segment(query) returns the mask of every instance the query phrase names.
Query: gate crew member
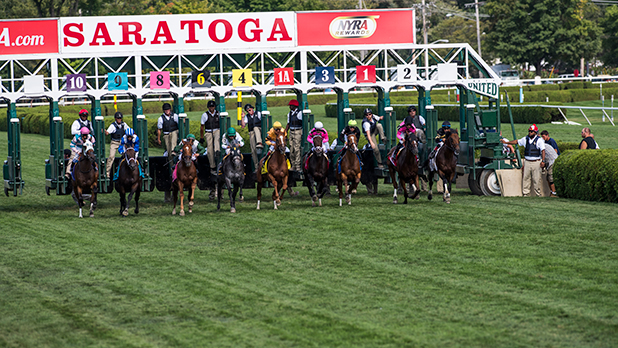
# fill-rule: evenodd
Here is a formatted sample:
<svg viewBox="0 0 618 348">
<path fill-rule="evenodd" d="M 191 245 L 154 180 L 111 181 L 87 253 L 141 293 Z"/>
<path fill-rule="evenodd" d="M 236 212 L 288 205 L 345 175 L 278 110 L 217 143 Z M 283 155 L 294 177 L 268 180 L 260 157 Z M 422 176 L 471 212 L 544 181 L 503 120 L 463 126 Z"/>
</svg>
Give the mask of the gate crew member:
<svg viewBox="0 0 618 348">
<path fill-rule="evenodd" d="M 257 148 L 263 149 L 261 130 L 261 112 L 255 112 L 254 108 L 251 104 L 246 104 L 244 108 L 246 112 L 242 120 L 242 127 L 248 126 L 250 144 L 252 156 L 252 159 L 256 172 L 259 167 L 259 161 L 257 153 Z"/>
<path fill-rule="evenodd" d="M 172 163 L 171 162 L 173 157 L 172 153 L 174 148 L 178 142 L 178 115 L 174 113 L 172 116 L 171 111 L 171 105 L 168 103 L 164 103 L 162 107 L 164 113 L 159 117 L 157 125 L 158 128 L 157 133 L 157 144 L 161 144 L 161 132 L 163 132 L 164 147 L 167 153 L 168 162 Z"/>
<path fill-rule="evenodd" d="M 532 185 L 536 196 L 541 196 L 541 173 L 542 169 L 545 165 L 545 141 L 537 135 L 538 129 L 535 123 L 529 127 L 529 132 L 527 136 L 518 140 L 508 141 L 502 139 L 503 144 L 507 144 L 525 146 L 524 158 L 525 158 L 523 182 L 523 197 L 530 196 L 531 186 Z"/>
<path fill-rule="evenodd" d="M 85 127 L 89 129 L 90 133 L 94 133 L 92 126 L 92 124 L 88 119 L 89 114 L 87 110 L 82 108 L 79 112 L 79 118 L 73 122 L 72 126 L 71 127 L 71 134 L 74 135 L 79 135 L 80 133 L 81 128 Z"/>
<path fill-rule="evenodd" d="M 80 130 L 80 134 L 75 135 L 70 143 L 70 147 L 72 154 L 66 169 L 65 175 L 69 180 L 71 177 L 71 171 L 73 164 L 77 162 L 79 158 L 79 154 L 83 151 L 83 145 L 87 142 L 91 142 L 94 146 L 95 142 L 95 138 L 90 134 L 90 130 L 86 127 L 84 127 Z M 96 170 L 96 162 L 92 165 L 94 165 Z"/>
<path fill-rule="evenodd" d="M 301 171 L 301 150 L 303 126 L 303 121 L 302 119 L 303 115 L 299 107 L 299 102 L 296 100 L 291 100 L 288 105 L 289 105 L 290 111 L 287 116 L 287 121 L 286 132 L 289 137 L 290 148 L 291 170 L 297 171 Z"/>
<path fill-rule="evenodd" d="M 206 141 L 207 155 L 212 175 L 216 175 L 216 163 L 220 155 L 220 144 L 221 140 L 220 135 L 220 115 L 216 109 L 216 103 L 211 99 L 207 104 L 208 111 L 204 112 L 201 118 L 201 137 L 200 142 Z"/>
<path fill-rule="evenodd" d="M 371 109 L 367 108 L 364 111 L 364 118 L 362 122 L 362 126 L 363 132 L 367 139 L 369 144 L 371 147 L 379 168 L 383 168 L 382 160 L 377 141 L 376 136 L 378 132 L 377 127 L 378 119 L 382 119 L 382 117 L 378 118 L 373 117 Z"/>
<path fill-rule="evenodd" d="M 111 174 L 111 169 L 115 158 L 116 152 L 119 148 L 121 144 L 121 140 L 124 134 L 125 134 L 125 130 L 129 129 L 128 125 L 123 121 L 123 114 L 120 112 L 116 112 L 114 116 L 115 120 L 108 128 L 105 133 L 107 135 L 111 134 L 111 138 L 109 154 L 106 167 L 107 177 L 109 178 Z"/>
</svg>

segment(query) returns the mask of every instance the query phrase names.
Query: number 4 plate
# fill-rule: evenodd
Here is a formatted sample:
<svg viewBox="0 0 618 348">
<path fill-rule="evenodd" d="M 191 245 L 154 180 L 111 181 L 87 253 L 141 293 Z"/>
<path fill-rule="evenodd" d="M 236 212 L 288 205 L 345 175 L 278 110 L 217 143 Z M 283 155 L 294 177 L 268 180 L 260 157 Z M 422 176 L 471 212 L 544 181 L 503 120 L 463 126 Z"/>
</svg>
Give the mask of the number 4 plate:
<svg viewBox="0 0 618 348">
<path fill-rule="evenodd" d="M 234 69 L 232 70 L 233 80 L 233 87 L 251 87 L 252 85 L 252 69 Z"/>
<path fill-rule="evenodd" d="M 417 81 L 417 77 L 416 72 L 417 67 L 414 63 L 410 65 L 397 65 L 397 81 L 400 82 L 413 82 Z"/>
</svg>

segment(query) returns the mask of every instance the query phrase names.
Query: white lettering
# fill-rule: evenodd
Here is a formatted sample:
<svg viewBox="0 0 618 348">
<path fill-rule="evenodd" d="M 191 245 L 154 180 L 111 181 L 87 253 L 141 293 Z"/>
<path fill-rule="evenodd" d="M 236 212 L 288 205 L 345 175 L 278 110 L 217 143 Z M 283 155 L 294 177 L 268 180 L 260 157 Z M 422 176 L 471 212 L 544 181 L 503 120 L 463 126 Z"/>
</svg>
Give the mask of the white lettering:
<svg viewBox="0 0 618 348">
<path fill-rule="evenodd" d="M 9 32 L 9 28 L 4 28 L 0 34 L 0 44 L 3 43 L 7 47 L 11 46 L 10 45 L 10 39 Z"/>
<path fill-rule="evenodd" d="M 35 35 L 31 36 L 18 36 L 15 40 L 14 44 L 16 45 L 14 46 L 40 46 L 44 45 L 44 36 L 40 35 Z M 0 43 L 2 42 L 0 39 Z"/>
</svg>

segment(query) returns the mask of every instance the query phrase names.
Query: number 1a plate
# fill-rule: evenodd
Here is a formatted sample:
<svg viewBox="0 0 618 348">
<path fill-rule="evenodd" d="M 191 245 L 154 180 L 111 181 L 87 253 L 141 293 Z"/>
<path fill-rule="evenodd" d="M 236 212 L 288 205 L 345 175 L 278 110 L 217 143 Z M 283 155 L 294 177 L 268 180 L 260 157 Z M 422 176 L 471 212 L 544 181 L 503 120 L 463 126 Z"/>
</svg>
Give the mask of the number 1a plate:
<svg viewBox="0 0 618 348">
<path fill-rule="evenodd" d="M 414 64 L 410 64 L 412 65 L 397 65 L 397 81 L 400 82 L 412 82 L 417 81 L 416 68 L 418 67 Z"/>
</svg>

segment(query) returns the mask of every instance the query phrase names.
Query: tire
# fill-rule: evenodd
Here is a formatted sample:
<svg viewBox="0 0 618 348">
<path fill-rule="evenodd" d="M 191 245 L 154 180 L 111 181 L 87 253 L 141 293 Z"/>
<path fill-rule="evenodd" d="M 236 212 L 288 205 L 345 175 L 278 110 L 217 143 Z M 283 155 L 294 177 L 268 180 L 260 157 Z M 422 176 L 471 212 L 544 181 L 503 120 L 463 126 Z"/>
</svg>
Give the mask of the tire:
<svg viewBox="0 0 618 348">
<path fill-rule="evenodd" d="M 469 173 L 468 178 L 468 184 L 472 194 L 480 196 L 484 194 L 483 193 L 479 185 L 480 175 L 483 170 L 477 170 L 476 173 L 476 177 L 474 177 L 472 171 Z"/>
<path fill-rule="evenodd" d="M 485 169 L 481 172 L 478 183 L 481 189 L 482 193 L 486 196 L 496 196 L 501 195 L 501 189 L 497 180 L 494 170 L 490 169 Z"/>
</svg>

